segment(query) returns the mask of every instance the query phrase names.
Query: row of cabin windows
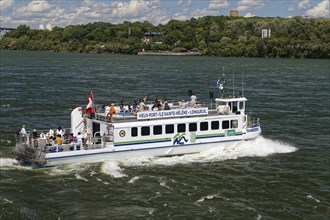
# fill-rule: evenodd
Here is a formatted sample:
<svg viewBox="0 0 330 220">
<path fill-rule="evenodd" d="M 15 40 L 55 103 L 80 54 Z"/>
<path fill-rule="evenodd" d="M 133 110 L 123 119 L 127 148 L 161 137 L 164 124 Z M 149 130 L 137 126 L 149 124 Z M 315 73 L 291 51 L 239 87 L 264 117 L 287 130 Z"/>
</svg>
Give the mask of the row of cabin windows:
<svg viewBox="0 0 330 220">
<path fill-rule="evenodd" d="M 198 131 L 197 130 L 197 123 L 189 123 L 188 126 L 184 123 L 180 124 L 176 124 L 178 133 L 186 132 L 187 127 L 190 132 Z M 222 129 L 238 128 L 238 120 L 225 120 L 227 121 L 222 121 Z M 153 135 L 161 135 L 163 132 L 163 126 L 161 125 L 156 125 L 152 127 L 153 133 Z M 220 128 L 220 122 L 218 121 L 211 121 L 210 126 L 211 130 L 219 130 Z M 165 126 L 165 132 L 166 134 L 170 134 L 174 133 L 174 126 L 176 125 L 170 124 L 166 125 Z M 145 127 L 141 127 L 141 134 L 142 136 L 146 136 L 150 135 L 150 127 L 148 126 L 143 126 Z M 201 122 L 199 123 L 200 127 L 200 131 L 205 131 L 209 130 L 209 122 Z M 131 127 L 131 136 L 134 137 L 138 136 L 138 129 L 137 127 L 133 127 L 132 129 Z"/>
</svg>

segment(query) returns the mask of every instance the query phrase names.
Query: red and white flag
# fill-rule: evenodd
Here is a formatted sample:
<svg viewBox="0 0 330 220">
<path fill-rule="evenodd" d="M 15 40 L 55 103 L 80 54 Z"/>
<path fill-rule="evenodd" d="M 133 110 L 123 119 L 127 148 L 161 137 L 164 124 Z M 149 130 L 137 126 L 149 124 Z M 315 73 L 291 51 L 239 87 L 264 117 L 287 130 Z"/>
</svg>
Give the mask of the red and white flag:
<svg viewBox="0 0 330 220">
<path fill-rule="evenodd" d="M 94 113 L 93 100 L 93 94 L 91 90 L 90 93 L 88 101 L 86 108 L 86 110 L 85 114 L 89 114 Z"/>
</svg>

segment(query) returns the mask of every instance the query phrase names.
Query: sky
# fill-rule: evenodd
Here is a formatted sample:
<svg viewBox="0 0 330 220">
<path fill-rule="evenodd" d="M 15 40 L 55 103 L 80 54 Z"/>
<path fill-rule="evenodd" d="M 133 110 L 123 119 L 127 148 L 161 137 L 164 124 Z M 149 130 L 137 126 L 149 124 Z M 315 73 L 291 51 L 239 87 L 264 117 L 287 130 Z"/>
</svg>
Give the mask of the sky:
<svg viewBox="0 0 330 220">
<path fill-rule="evenodd" d="M 97 22 L 109 22 L 115 24 L 122 23 L 125 21 L 133 22 L 138 21 L 142 22 L 147 21 L 155 25 L 162 24 L 166 24 L 170 19 L 183 20 L 187 20 L 193 17 L 196 18 L 207 16 L 221 16 L 219 15 L 229 16 L 231 10 L 238 10 L 239 16 L 252 17 L 252 16 L 267 17 L 282 17 L 284 18 L 296 16 L 313 17 L 324 17 L 329 18 L 329 0 L 0 0 L 0 27 L 13 28 L 23 24 L 29 26 L 34 29 L 38 29 L 40 25 L 44 25 L 51 24 L 52 26 L 65 27 L 69 25 L 85 24 Z"/>
</svg>

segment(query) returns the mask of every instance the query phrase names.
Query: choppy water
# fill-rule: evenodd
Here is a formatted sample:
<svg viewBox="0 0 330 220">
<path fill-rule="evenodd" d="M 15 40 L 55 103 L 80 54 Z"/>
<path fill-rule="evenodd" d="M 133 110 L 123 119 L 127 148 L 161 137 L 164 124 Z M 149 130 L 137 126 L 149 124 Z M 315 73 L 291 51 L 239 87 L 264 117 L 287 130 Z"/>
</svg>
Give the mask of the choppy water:
<svg viewBox="0 0 330 220">
<path fill-rule="evenodd" d="M 330 74 L 330 62 L 326 60 L 304 60 L 199 57 L 150 57 L 111 55 L 1 51 L 1 84 L 0 111 L 1 115 L 0 140 L 0 219 L 330 219 Z M 24 123 L 30 129 L 46 129 L 59 126 L 70 127 L 70 112 L 74 107 L 86 104 L 90 89 L 97 103 L 137 100 L 147 95 L 150 101 L 158 97 L 172 99 L 187 98 L 188 89 L 195 91 L 200 99 L 207 101 L 209 91 L 216 92 L 215 83 L 224 66 L 228 79 L 228 86 L 231 87 L 235 71 L 235 92 L 241 90 L 242 71 L 244 78 L 244 93 L 248 100 L 247 107 L 255 117 L 261 117 L 263 136 L 253 141 L 245 142 L 230 148 L 217 148 L 197 154 L 166 158 L 133 158 L 116 161 L 107 161 L 91 164 L 83 163 L 36 170 L 18 166 L 14 158 L 14 131 Z"/>
</svg>

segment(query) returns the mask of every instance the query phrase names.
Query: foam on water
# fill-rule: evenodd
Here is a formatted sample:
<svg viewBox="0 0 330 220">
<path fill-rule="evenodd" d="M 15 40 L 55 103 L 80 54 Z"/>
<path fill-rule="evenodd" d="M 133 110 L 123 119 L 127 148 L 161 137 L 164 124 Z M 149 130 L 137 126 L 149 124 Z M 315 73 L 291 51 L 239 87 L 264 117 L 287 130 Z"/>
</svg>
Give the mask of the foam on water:
<svg viewBox="0 0 330 220">
<path fill-rule="evenodd" d="M 81 174 L 76 173 L 75 175 L 76 179 L 86 181 L 84 182 L 88 182 L 88 180 L 80 175 Z"/>
<path fill-rule="evenodd" d="M 12 158 L 0 158 L 0 170 L 10 170 L 17 169 L 32 170 L 32 168 L 30 167 L 20 166 L 17 160 L 16 160 Z"/>
<path fill-rule="evenodd" d="M 119 178 L 126 177 L 127 175 L 123 173 L 123 170 L 119 165 L 117 161 L 104 161 L 101 167 L 101 172 L 105 174 L 109 175 L 115 178 Z"/>
<path fill-rule="evenodd" d="M 210 200 L 214 199 L 215 198 L 219 198 L 219 194 L 211 194 L 213 195 L 208 195 L 204 197 L 203 197 L 196 201 L 196 203 L 201 203 L 205 201 L 205 199 Z"/>
<path fill-rule="evenodd" d="M 131 184 L 132 184 L 136 181 L 141 178 L 140 176 L 136 176 L 132 178 L 127 182 Z"/>
<path fill-rule="evenodd" d="M 277 153 L 290 153 L 295 152 L 297 148 L 285 143 L 268 139 L 261 136 L 254 140 L 240 142 L 231 146 L 224 146 L 215 147 L 209 150 L 194 154 L 189 154 L 180 156 L 166 157 L 142 157 L 130 158 L 120 161 L 125 166 L 149 166 L 158 165 L 171 166 L 179 164 L 187 164 L 197 162 L 199 163 L 204 162 L 222 161 L 232 159 L 237 159 L 243 157 L 265 157 Z"/>
<path fill-rule="evenodd" d="M 85 163 L 73 163 L 75 164 L 70 164 L 57 166 L 44 169 L 46 170 L 45 173 L 49 175 L 55 176 L 56 175 L 66 175 L 74 173 L 79 173 L 89 169 L 91 164 Z"/>
</svg>

